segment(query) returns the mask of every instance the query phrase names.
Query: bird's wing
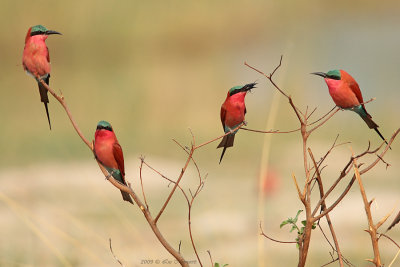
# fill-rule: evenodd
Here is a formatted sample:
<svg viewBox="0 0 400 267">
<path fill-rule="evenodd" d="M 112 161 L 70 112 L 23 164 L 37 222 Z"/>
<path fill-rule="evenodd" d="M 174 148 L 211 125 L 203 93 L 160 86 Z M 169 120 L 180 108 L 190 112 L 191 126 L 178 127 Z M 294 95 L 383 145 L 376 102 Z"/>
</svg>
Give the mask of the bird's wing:
<svg viewBox="0 0 400 267">
<path fill-rule="evenodd" d="M 352 91 L 356 96 L 357 100 L 358 98 L 359 103 L 363 103 L 364 102 L 363 99 L 359 86 L 357 82 L 353 80 L 349 82 L 349 86 Z"/>
<path fill-rule="evenodd" d="M 48 47 L 46 45 L 47 53 L 47 62 L 50 62 L 50 59 Z"/>
<path fill-rule="evenodd" d="M 224 130 L 225 132 L 225 123 L 226 115 L 227 111 L 224 104 L 221 107 L 220 115 L 222 124 Z"/>
<path fill-rule="evenodd" d="M 124 179 L 125 176 L 124 165 L 124 159 L 122 149 L 118 142 L 115 142 L 113 146 L 113 154 L 118 166 L 118 168 L 120 171 Z"/>
</svg>

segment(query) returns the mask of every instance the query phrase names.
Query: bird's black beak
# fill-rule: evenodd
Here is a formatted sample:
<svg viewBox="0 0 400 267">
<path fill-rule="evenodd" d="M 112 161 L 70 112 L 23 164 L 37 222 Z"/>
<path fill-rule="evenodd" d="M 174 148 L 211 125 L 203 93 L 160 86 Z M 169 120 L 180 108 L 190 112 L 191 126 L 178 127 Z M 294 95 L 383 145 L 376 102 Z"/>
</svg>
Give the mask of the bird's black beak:
<svg viewBox="0 0 400 267">
<path fill-rule="evenodd" d="M 241 88 L 241 91 L 244 92 L 249 91 L 254 88 L 257 88 L 254 86 L 258 83 L 249 83 L 251 84 L 247 84 Z"/>
<path fill-rule="evenodd" d="M 63 35 L 59 32 L 51 30 L 47 30 L 46 33 L 46 35 L 48 35 L 56 34 Z"/>
<path fill-rule="evenodd" d="M 324 78 L 327 78 L 327 74 L 323 72 L 313 72 L 315 73 L 310 73 L 312 74 L 320 76 Z"/>
</svg>

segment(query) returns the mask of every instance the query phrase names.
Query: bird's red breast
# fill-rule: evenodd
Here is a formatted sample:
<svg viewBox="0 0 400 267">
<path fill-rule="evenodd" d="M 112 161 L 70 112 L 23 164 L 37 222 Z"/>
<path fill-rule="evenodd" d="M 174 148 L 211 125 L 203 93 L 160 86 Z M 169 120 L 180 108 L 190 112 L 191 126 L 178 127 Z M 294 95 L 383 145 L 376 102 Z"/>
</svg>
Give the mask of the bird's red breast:
<svg viewBox="0 0 400 267">
<path fill-rule="evenodd" d="M 119 169 L 122 175 L 125 176 L 124 167 L 124 159 L 122 149 L 118 142 L 114 132 L 105 130 L 97 130 L 95 133 L 95 139 L 94 148 L 95 154 L 97 158 L 101 163 L 107 167 L 115 169 Z"/>
<path fill-rule="evenodd" d="M 48 49 L 45 42 L 48 36 L 46 35 L 38 35 L 30 36 L 31 28 L 30 28 L 26 36 L 25 41 L 25 45 L 23 53 L 23 64 L 24 70 L 29 71 L 32 75 L 37 76 L 37 75 L 42 76 L 50 73 L 50 61 Z"/>
<path fill-rule="evenodd" d="M 360 105 L 360 103 L 363 103 L 363 98 L 358 84 L 353 77 L 344 70 L 340 70 L 341 74 L 341 79 L 339 80 L 324 78 L 328 86 L 330 94 L 332 98 L 336 105 L 342 108 L 349 108 Z"/>
<path fill-rule="evenodd" d="M 225 131 L 225 125 L 229 127 L 233 127 L 243 122 L 245 117 L 246 109 L 244 100 L 247 92 L 240 92 L 230 96 L 228 92 L 228 94 L 226 99 L 224 103 L 222 104 L 221 109 L 221 121 Z"/>
</svg>

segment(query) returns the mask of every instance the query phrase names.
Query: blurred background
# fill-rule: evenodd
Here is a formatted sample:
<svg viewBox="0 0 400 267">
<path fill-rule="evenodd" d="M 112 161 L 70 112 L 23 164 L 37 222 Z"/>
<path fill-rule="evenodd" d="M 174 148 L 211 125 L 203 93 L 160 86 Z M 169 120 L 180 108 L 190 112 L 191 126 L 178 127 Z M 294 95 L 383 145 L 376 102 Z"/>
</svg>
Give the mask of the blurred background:
<svg viewBox="0 0 400 267">
<path fill-rule="evenodd" d="M 0 104 L 1 123 L 0 200 L 0 266 L 119 266 L 108 249 L 108 239 L 112 237 L 114 253 L 127 266 L 143 266 L 146 260 L 174 260 L 155 238 L 138 208 L 122 202 L 120 193 L 105 180 L 90 152 L 74 131 L 62 107 L 51 96 L 49 107 L 53 128 L 50 132 L 35 81 L 22 70 L 22 54 L 26 32 L 30 26 L 41 24 L 64 35 L 49 37 L 47 41 L 52 65 L 50 85 L 56 92 L 62 91 L 74 117 L 85 136 L 92 140 L 98 120 L 110 121 L 124 150 L 127 178 L 139 194 L 139 156 L 144 155 L 148 163 L 171 179 L 176 179 L 186 159 L 185 154 L 171 139 L 190 146 L 192 129 L 198 144 L 213 139 L 223 133 L 219 116 L 220 108 L 230 87 L 256 81 L 258 85 L 246 98 L 248 128 L 263 130 L 271 129 L 290 130 L 299 126 L 285 98 L 277 94 L 264 77 L 243 65 L 245 61 L 269 74 L 283 56 L 283 65 L 276 74 L 276 81 L 303 110 L 316 108 L 314 120 L 334 107 L 323 79 L 308 73 L 343 68 L 359 82 L 365 100 L 376 97 L 367 107 L 385 137 L 389 138 L 399 126 L 400 40 L 399 1 L 228 1 L 5 1 L 1 2 Z M 228 149 L 222 162 L 218 164 L 221 150 L 216 150 L 216 142 L 197 151 L 195 157 L 202 174 L 207 176 L 205 187 L 193 206 L 192 221 L 193 233 L 203 265 L 210 266 L 207 250 L 211 252 L 214 261 L 235 266 L 295 266 L 298 255 L 295 245 L 279 244 L 259 238 L 259 222 L 270 237 L 286 241 L 295 240 L 295 233 L 289 233 L 289 227 L 280 229 L 279 224 L 302 208 L 290 174 L 303 181 L 301 138 L 299 134 L 265 135 L 240 130 L 233 148 Z M 350 145 L 356 154 L 367 147 L 369 139 L 375 147 L 382 141 L 355 113 L 342 111 L 310 137 L 309 144 L 318 160 L 329 148 L 339 133 L 338 142 L 353 142 L 336 149 L 328 159 L 323 178 L 327 187 L 335 180 L 351 154 Z M 373 257 L 369 236 L 364 232 L 367 222 L 357 184 L 331 216 L 344 256 L 356 266 L 369 266 L 364 259 Z M 397 214 L 400 204 L 400 145 L 397 139 L 385 159 L 393 166 L 387 169 L 381 162 L 374 170 L 363 176 L 368 197 L 377 199 L 372 210 L 376 221 L 394 208 Z M 187 207 L 180 192 L 176 193 L 159 222 L 160 230 L 176 249 L 182 240 L 181 252 L 187 260 L 195 260 L 187 230 Z M 156 214 L 172 188 L 158 176 L 144 167 L 144 185 L 152 214 Z M 319 266 L 330 261 L 330 247 L 319 230 L 314 230 L 308 261 L 308 266 Z M 385 239 L 380 241 L 383 262 L 389 263 L 398 249 Z M 192 165 L 181 183 L 186 188 L 194 188 L 198 181 Z M 395 240 L 400 241 L 399 227 L 389 232 Z M 362 161 L 368 163 L 376 158 L 371 156 Z M 328 201 L 334 201 L 339 189 Z M 329 233 L 324 220 L 322 227 Z"/>
</svg>

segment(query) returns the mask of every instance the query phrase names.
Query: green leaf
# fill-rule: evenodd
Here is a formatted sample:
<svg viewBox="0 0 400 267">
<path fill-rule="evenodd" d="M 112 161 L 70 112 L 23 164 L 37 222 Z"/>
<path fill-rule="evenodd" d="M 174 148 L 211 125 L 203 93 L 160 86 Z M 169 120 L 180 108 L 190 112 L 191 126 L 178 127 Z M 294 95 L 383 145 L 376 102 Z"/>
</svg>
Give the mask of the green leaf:
<svg viewBox="0 0 400 267">
<path fill-rule="evenodd" d="M 304 220 L 302 221 L 301 222 L 305 227 L 306 225 L 306 220 Z"/>
<path fill-rule="evenodd" d="M 215 262 L 214 267 L 220 267 L 222 266 L 218 263 L 216 263 Z M 223 264 L 222 267 L 230 266 L 229 265 L 229 264 Z"/>
<path fill-rule="evenodd" d="M 298 219 L 299 214 L 304 210 L 298 210 L 298 211 L 294 219 L 295 224 L 296 223 Z"/>
<path fill-rule="evenodd" d="M 290 223 L 289 220 L 290 219 L 284 221 L 280 224 L 280 228 L 281 228 L 285 225 Z"/>
</svg>

